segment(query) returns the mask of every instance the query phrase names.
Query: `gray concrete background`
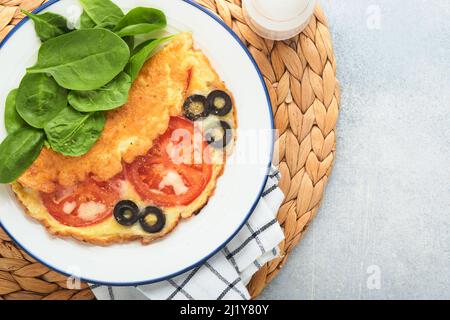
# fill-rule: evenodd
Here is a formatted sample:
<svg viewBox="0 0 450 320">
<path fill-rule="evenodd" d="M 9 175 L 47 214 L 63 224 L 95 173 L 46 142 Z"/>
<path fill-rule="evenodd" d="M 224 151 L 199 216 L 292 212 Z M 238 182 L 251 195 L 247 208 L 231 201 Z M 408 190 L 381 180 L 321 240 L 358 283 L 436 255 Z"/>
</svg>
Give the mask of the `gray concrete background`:
<svg viewBox="0 0 450 320">
<path fill-rule="evenodd" d="M 450 0 L 320 0 L 329 20 L 338 66 L 338 75 L 342 88 L 342 103 L 338 129 L 337 161 L 320 211 L 302 243 L 293 252 L 284 269 L 262 295 L 261 299 L 450 299 L 450 35 Z"/>
</svg>

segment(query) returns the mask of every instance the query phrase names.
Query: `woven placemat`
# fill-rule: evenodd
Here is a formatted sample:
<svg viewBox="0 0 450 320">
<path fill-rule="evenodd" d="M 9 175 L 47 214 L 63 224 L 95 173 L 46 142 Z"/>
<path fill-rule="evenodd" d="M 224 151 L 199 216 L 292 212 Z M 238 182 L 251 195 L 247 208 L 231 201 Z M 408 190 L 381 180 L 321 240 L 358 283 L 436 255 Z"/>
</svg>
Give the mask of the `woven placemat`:
<svg viewBox="0 0 450 320">
<path fill-rule="evenodd" d="M 287 196 L 278 214 L 278 219 L 282 226 L 285 234 L 285 240 L 280 244 L 281 256 L 262 267 L 249 283 L 248 288 L 252 297 L 256 297 L 276 275 L 285 263 L 292 249 L 302 238 L 308 225 L 315 216 L 322 200 L 324 190 L 334 162 L 336 140 L 335 129 L 338 116 L 340 99 L 339 86 L 335 76 L 336 64 L 331 40 L 325 16 L 318 6 L 307 28 L 298 36 L 287 41 L 277 42 L 262 39 L 249 28 L 244 18 L 241 7 L 241 0 L 197 0 L 198 3 L 211 10 L 223 19 L 249 48 L 262 72 L 270 94 L 276 126 L 279 132 L 279 137 L 276 143 L 279 151 L 275 161 L 282 175 L 280 187 Z M 0 229 L 0 299 L 94 299 L 93 294 L 85 283 L 80 290 L 67 290 L 67 279 L 35 261 L 13 243 L 4 232 Z M 45 2 L 41 0 L 0 0 L 0 42 L 23 17 L 18 8 L 31 10 Z"/>
</svg>

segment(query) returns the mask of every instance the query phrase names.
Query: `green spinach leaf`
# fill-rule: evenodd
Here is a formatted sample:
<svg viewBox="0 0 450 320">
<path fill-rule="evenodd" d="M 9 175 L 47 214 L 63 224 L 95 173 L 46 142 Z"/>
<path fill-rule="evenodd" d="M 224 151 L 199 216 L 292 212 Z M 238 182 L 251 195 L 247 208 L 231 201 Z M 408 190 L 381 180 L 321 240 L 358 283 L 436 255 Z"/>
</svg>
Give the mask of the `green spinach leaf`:
<svg viewBox="0 0 450 320">
<path fill-rule="evenodd" d="M 71 91 L 68 96 L 69 104 L 75 109 L 81 112 L 90 112 L 111 110 L 119 107 L 125 104 L 128 98 L 128 94 L 132 84 L 130 76 L 124 72 L 122 72 L 112 81 L 105 86 L 99 89 L 90 91 Z"/>
<path fill-rule="evenodd" d="M 82 6 L 86 13 L 90 18 L 96 25 L 104 27 L 108 25 L 113 27 L 122 19 L 124 15 L 121 9 L 115 4 L 109 0 L 80 0 Z"/>
<path fill-rule="evenodd" d="M 90 18 L 86 11 L 83 11 L 80 17 L 80 25 L 79 29 L 88 29 L 96 27 L 96 23 Z"/>
<path fill-rule="evenodd" d="M 43 131 L 31 128 L 22 128 L 7 136 L 7 137 L 0 145 L 0 183 L 11 183 L 21 176 L 32 164 L 39 155 L 44 143 L 44 135 Z"/>
<path fill-rule="evenodd" d="M 123 39 L 127 44 L 130 50 L 131 53 L 134 49 L 135 43 L 135 37 L 131 36 L 125 36 L 127 37 L 123 37 Z"/>
<path fill-rule="evenodd" d="M 30 125 L 36 128 L 42 128 L 67 105 L 67 90 L 59 86 L 54 79 L 44 74 L 28 74 L 22 79 L 17 93 L 16 102 L 16 109 L 20 116 Z"/>
<path fill-rule="evenodd" d="M 114 29 L 115 25 L 115 24 L 112 23 L 107 21 L 99 24 L 96 24 L 96 22 L 92 20 L 86 12 L 87 11 L 83 11 L 80 17 L 80 25 L 79 29 L 87 29 L 98 28 L 102 28 L 110 30 Z"/>
<path fill-rule="evenodd" d="M 155 39 L 149 40 L 141 44 L 135 49 L 135 53 L 132 56 L 125 70 L 130 76 L 133 82 L 135 80 L 144 64 L 149 59 L 159 46 L 166 41 L 170 40 L 173 36 L 163 38 L 159 39 Z"/>
<path fill-rule="evenodd" d="M 73 90 L 95 90 L 105 85 L 115 78 L 123 69 L 129 60 L 130 55 L 130 51 L 127 44 L 118 36 L 109 30 L 98 28 L 100 29 L 87 29 L 77 30 L 72 32 L 44 42 L 39 51 L 38 60 L 37 64 L 27 70 L 30 73 L 47 73 L 51 74 L 59 85 L 65 88 Z"/>
<path fill-rule="evenodd" d="M 25 10 L 20 10 L 34 22 L 35 30 L 38 36 L 41 40 L 43 42 L 66 33 L 70 32 L 66 18 L 58 14 L 48 12 L 40 14 L 34 14 L 29 12 Z"/>
<path fill-rule="evenodd" d="M 122 37 L 148 33 L 157 30 L 164 28 L 167 24 L 165 14 L 161 11 L 153 8 L 137 7 L 128 12 L 123 18 L 119 21 L 114 30 L 118 35 Z"/>
<path fill-rule="evenodd" d="M 9 135 L 16 131 L 20 129 L 28 126 L 24 120 L 20 116 L 17 112 L 16 107 L 16 100 L 18 89 L 14 89 L 8 94 L 5 105 L 5 116 L 4 114 L 5 127 Z"/>
<path fill-rule="evenodd" d="M 67 156 L 82 156 L 88 152 L 99 138 L 103 130 L 106 119 L 102 112 L 88 113 L 81 113 L 75 110 L 71 107 L 67 106 L 50 122 L 45 126 L 45 131 L 48 140 L 53 150 Z"/>
</svg>

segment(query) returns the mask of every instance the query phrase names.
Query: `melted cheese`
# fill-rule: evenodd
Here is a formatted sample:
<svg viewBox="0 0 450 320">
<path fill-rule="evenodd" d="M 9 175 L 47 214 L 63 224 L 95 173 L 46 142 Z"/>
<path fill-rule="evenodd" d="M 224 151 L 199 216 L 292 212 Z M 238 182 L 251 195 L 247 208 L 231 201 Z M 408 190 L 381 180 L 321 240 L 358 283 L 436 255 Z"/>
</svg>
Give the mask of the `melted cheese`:
<svg viewBox="0 0 450 320">
<path fill-rule="evenodd" d="M 164 189 L 165 187 L 170 186 L 172 187 L 176 195 L 180 195 L 186 193 L 188 190 L 188 188 L 184 183 L 181 176 L 175 171 L 171 170 L 164 177 L 158 186 L 160 190 Z"/>
<path fill-rule="evenodd" d="M 119 185 L 119 192 L 121 199 L 125 199 L 127 197 L 128 189 L 128 184 L 126 180 L 120 180 Z"/>
<path fill-rule="evenodd" d="M 63 211 L 64 213 L 69 215 L 70 214 L 71 214 L 76 207 L 76 202 L 65 202 L 63 207 Z"/>
<path fill-rule="evenodd" d="M 98 215 L 106 210 L 106 206 L 104 204 L 95 202 L 94 201 L 91 201 L 81 204 L 78 210 L 78 217 L 79 217 L 84 220 L 89 221 L 94 220 Z"/>
</svg>

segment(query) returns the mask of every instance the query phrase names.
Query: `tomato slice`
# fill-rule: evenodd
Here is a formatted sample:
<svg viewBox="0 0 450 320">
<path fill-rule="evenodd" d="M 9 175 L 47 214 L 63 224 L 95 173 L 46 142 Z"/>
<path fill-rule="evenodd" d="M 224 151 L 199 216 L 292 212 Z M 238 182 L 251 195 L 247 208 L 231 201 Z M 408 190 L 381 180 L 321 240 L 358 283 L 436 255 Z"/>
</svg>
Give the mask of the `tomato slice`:
<svg viewBox="0 0 450 320">
<path fill-rule="evenodd" d="M 91 179 L 89 179 L 73 188 L 58 187 L 56 191 L 52 193 L 41 193 L 41 197 L 46 208 L 51 215 L 62 224 L 73 227 L 84 227 L 94 225 L 103 221 L 112 215 L 112 211 L 119 198 L 119 193 L 118 180 L 113 180 L 105 182 L 97 182 Z"/>
<path fill-rule="evenodd" d="M 210 154 L 210 148 L 202 136 L 201 130 L 194 127 L 194 123 L 182 117 L 171 117 L 168 129 L 155 143 L 153 147 L 146 156 L 139 157 L 131 164 L 126 167 L 126 176 L 143 199 L 151 201 L 156 205 L 166 207 L 189 204 L 199 196 L 212 177 L 212 168 Z"/>
</svg>

